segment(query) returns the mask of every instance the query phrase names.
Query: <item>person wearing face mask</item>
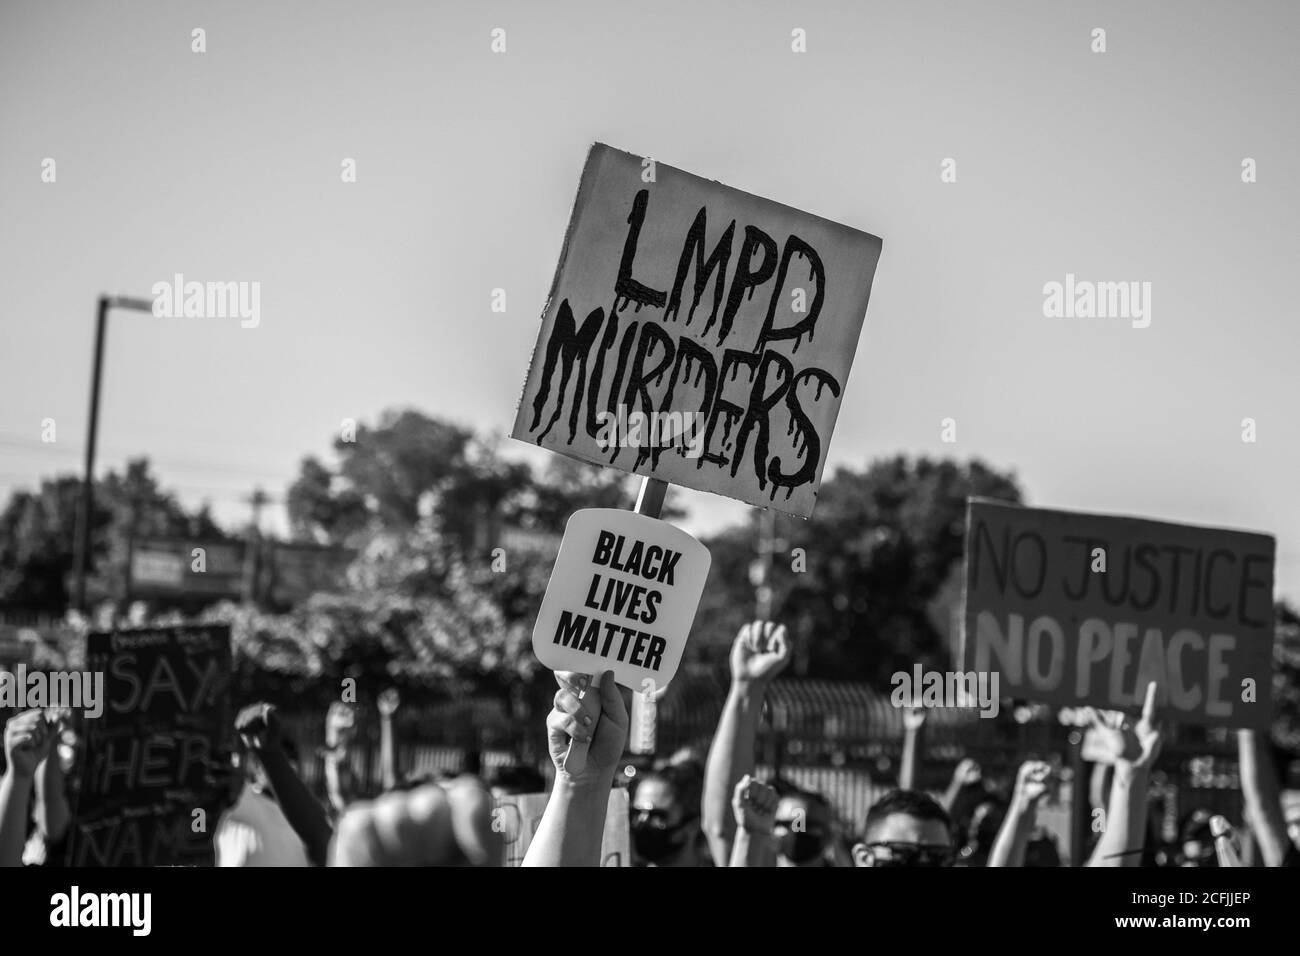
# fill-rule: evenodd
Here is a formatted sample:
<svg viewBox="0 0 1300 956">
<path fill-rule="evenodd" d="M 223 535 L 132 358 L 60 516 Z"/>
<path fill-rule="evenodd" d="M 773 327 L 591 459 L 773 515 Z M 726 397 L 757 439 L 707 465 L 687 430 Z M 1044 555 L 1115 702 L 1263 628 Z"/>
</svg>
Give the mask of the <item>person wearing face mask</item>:
<svg viewBox="0 0 1300 956">
<path fill-rule="evenodd" d="M 782 867 L 821 867 L 836 865 L 827 856 L 834 834 L 834 819 L 829 803 L 819 794 L 804 791 L 789 784 L 779 783 L 776 787 L 780 797 L 773 828 L 773 836 L 777 855 L 776 865 Z"/>
<path fill-rule="evenodd" d="M 700 865 L 696 845 L 700 830 L 699 796 L 700 788 L 698 774 L 688 765 L 670 765 L 650 772 L 640 779 L 631 795 L 630 814 L 631 841 L 636 865 L 679 867 Z"/>
</svg>

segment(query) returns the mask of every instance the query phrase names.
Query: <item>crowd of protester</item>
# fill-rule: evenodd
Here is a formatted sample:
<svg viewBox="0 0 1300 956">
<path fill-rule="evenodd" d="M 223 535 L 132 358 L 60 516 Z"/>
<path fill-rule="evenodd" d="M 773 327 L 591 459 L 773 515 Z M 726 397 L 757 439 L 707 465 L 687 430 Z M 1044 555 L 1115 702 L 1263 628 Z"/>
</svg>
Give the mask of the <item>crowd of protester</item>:
<svg viewBox="0 0 1300 956">
<path fill-rule="evenodd" d="M 753 755 L 767 689 L 790 661 L 791 645 L 783 626 L 758 620 L 740 629 L 730 653 L 730 687 L 705 761 L 684 751 L 635 774 L 630 793 L 629 831 L 633 862 L 653 866 L 1060 866 L 1064 857 L 1054 835 L 1037 822 L 1038 809 L 1059 782 L 1055 764 L 1033 758 L 1022 763 L 1007 794 L 988 784 L 974 760 L 960 761 L 945 792 L 934 796 L 915 787 L 924 710 L 907 711 L 898 787 L 876 800 L 861 821 L 841 822 L 826 797 L 780 779 L 760 780 Z M 325 718 L 324 800 L 311 791 L 299 771 L 299 755 L 275 707 L 262 702 L 242 709 L 235 720 L 238 742 L 231 767 L 213 768 L 214 778 L 230 785 L 231 801 L 212 832 L 218 866 L 323 866 L 499 865 L 505 860 L 503 830 L 494 809 L 506 795 L 543 792 L 546 778 L 534 767 L 510 766 L 485 774 L 473 758 L 456 773 L 405 777 L 399 774 L 394 720 L 401 702 L 391 688 L 378 696 L 382 791 L 370 800 L 360 796 L 351 757 L 357 733 L 355 706 L 336 701 Z M 1245 729 L 1237 732 L 1245 833 L 1238 835 L 1224 817 L 1196 808 L 1185 815 L 1176 844 L 1159 845 L 1151 822 L 1149 777 L 1165 736 L 1157 712 L 1158 687 L 1150 684 L 1139 716 L 1092 712 L 1086 715 L 1107 758 L 1094 763 L 1088 790 L 1094 843 L 1085 863 L 1090 866 L 1243 866 L 1242 838 L 1252 841 L 1247 859 L 1268 866 L 1300 865 L 1300 826 L 1284 819 L 1278 775 L 1264 736 Z M 557 672 L 557 691 L 544 728 L 555 773 L 545 810 L 522 862 L 526 866 L 599 865 L 611 788 L 623 784 L 631 694 L 605 675 Z M 48 709 L 20 712 L 4 726 L 5 772 L 0 778 L 0 866 L 61 864 L 73 821 L 68 784 L 83 746 L 70 712 Z M 566 755 L 575 740 L 588 744 L 586 765 L 578 773 L 566 769 Z"/>
</svg>

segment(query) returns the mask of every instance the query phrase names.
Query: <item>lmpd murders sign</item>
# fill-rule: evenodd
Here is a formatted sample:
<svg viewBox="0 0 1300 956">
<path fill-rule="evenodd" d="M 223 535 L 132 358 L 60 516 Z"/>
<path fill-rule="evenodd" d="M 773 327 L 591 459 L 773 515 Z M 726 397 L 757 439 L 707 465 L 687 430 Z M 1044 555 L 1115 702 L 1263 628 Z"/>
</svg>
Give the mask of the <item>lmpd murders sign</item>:
<svg viewBox="0 0 1300 956">
<path fill-rule="evenodd" d="M 516 438 L 582 460 L 808 517 L 812 513 L 833 429 L 860 332 L 882 243 L 877 237 L 598 143 L 589 152 L 512 434 Z"/>
<path fill-rule="evenodd" d="M 999 672 L 1002 694 L 1064 706 L 1086 705 L 1132 712 L 1140 710 L 1148 682 L 1156 681 L 1160 716 L 1177 722 L 1230 727 L 1266 728 L 1271 716 L 1271 651 L 1274 639 L 1273 604 L 1274 538 L 1265 535 L 1171 524 L 1141 519 L 1044 510 L 971 499 L 968 505 L 966 537 L 966 602 L 963 659 L 966 669 Z"/>
<path fill-rule="evenodd" d="M 663 521 L 618 509 L 586 509 L 574 513 L 568 523 L 533 632 L 533 652 L 549 669 L 594 674 L 613 669 L 617 683 L 639 692 L 648 678 L 656 689 L 666 687 L 678 668 L 710 566 L 709 550 L 687 533 Z"/>
</svg>

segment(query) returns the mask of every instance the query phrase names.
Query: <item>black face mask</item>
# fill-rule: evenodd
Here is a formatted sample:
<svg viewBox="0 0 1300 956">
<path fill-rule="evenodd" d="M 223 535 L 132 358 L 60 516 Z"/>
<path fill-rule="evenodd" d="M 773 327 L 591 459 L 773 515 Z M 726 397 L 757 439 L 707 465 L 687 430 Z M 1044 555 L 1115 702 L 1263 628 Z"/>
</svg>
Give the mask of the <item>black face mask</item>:
<svg viewBox="0 0 1300 956">
<path fill-rule="evenodd" d="M 778 838 L 776 847 L 779 854 L 797 864 L 801 865 L 812 861 L 821 855 L 825 847 L 825 841 L 821 835 L 807 832 L 786 832 Z"/>
<path fill-rule="evenodd" d="M 643 821 L 635 821 L 631 826 L 631 836 L 637 855 L 651 862 L 660 862 L 682 848 L 684 840 L 678 839 L 689 821 L 668 827 L 657 827 Z"/>
</svg>

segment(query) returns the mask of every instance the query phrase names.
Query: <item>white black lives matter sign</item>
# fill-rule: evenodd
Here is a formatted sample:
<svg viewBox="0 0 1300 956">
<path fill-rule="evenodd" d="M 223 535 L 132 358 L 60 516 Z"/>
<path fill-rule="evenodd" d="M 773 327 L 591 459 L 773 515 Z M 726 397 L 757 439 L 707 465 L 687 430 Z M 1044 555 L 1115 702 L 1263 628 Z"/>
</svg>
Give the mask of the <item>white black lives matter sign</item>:
<svg viewBox="0 0 1300 956">
<path fill-rule="evenodd" d="M 577 459 L 807 517 L 812 514 L 832 434 L 862 326 L 882 243 L 877 237 L 689 173 L 596 143 L 588 155 L 513 430 L 513 437 Z"/>
<path fill-rule="evenodd" d="M 588 509 L 575 512 L 569 520 L 533 633 L 533 650 L 548 669 L 594 674 L 613 669 L 618 684 L 640 691 L 648 677 L 657 689 L 666 687 L 678 669 L 710 565 L 709 550 L 687 533 L 663 521 L 632 512 L 613 509 Z"/>
</svg>

